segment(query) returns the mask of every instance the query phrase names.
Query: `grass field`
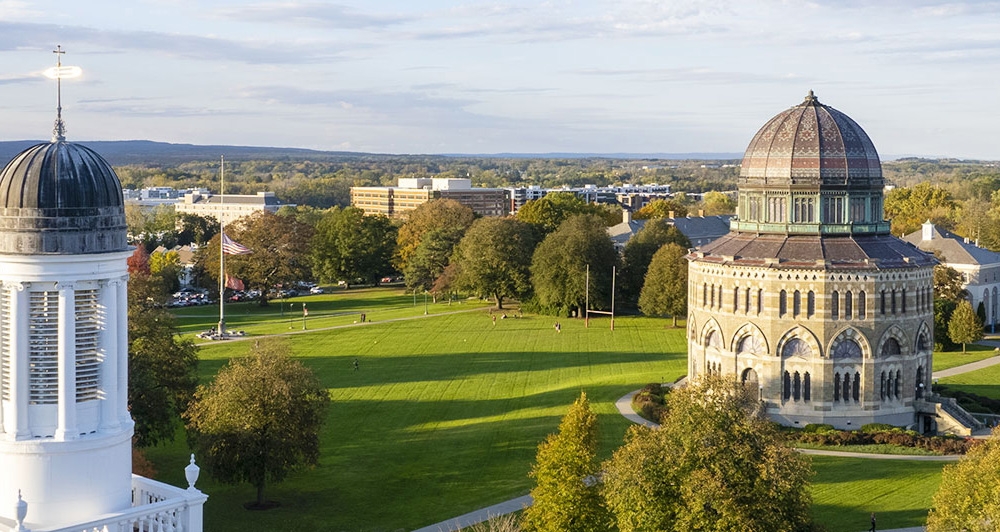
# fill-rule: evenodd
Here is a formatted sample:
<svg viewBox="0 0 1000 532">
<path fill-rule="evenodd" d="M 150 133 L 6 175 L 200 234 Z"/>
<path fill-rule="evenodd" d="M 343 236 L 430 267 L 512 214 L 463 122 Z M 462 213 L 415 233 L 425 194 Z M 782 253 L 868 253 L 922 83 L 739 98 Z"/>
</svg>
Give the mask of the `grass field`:
<svg viewBox="0 0 1000 532">
<path fill-rule="evenodd" d="M 933 357 L 933 371 L 939 371 L 978 361 L 998 355 L 993 347 L 969 344 L 965 354 L 960 350 L 956 351 L 942 352 L 934 352 Z"/>
<path fill-rule="evenodd" d="M 525 494 L 531 485 L 527 476 L 538 444 L 556 425 L 580 390 L 586 390 L 599 417 L 602 459 L 620 444 L 628 422 L 614 411 L 615 399 L 650 382 L 672 381 L 686 372 L 685 329 L 667 329 L 668 320 L 618 317 L 613 333 L 607 319 L 595 320 L 587 330 L 581 320 L 562 320 L 562 333 L 553 330 L 554 318 L 529 315 L 492 322 L 479 302 L 430 305 L 425 318 L 422 303 L 396 290 L 380 289 L 301 298 L 310 308 L 309 328 L 343 327 L 288 336 L 294 351 L 330 388 L 333 403 L 322 441 L 320 465 L 267 489 L 267 496 L 283 505 L 267 512 L 247 512 L 240 506 L 254 497 L 252 487 L 214 484 L 205 473 L 197 485 L 211 496 L 205 508 L 206 531 L 389 531 L 413 529 Z M 831 531 L 866 527 L 868 512 L 879 512 L 879 525 L 910 526 L 921 525 L 940 476 L 941 463 L 815 457 L 814 513 Z M 251 333 L 288 333 L 288 325 L 277 309 L 235 308 L 226 321 Z M 148 450 L 163 480 L 182 486 L 188 450 L 182 434 L 174 443 Z M 247 342 L 205 343 L 200 350 L 202 379 L 210 379 L 229 357 L 245 353 Z M 179 309 L 186 332 L 205 330 L 217 317 L 210 307 Z M 364 310 L 375 323 L 350 326 Z M 358 358 L 361 370 L 353 372 L 353 359 Z"/>
<path fill-rule="evenodd" d="M 995 365 L 973 372 L 967 373 L 945 378 L 939 380 L 941 384 L 946 384 L 950 389 L 959 390 L 984 396 L 1000 400 L 1000 365 Z"/>
</svg>

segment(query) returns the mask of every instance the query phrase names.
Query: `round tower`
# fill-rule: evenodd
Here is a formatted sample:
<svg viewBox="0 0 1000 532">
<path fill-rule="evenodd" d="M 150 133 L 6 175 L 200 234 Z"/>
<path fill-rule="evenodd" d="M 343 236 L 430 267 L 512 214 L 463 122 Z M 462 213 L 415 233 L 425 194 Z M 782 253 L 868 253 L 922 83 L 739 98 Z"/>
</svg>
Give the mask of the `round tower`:
<svg viewBox="0 0 1000 532">
<path fill-rule="evenodd" d="M 810 90 L 804 101 L 769 120 L 754 136 L 745 153 L 738 182 L 738 212 L 729 234 L 689 254 L 689 376 L 710 373 L 731 375 L 756 391 L 772 418 L 785 424 L 829 423 L 841 428 L 856 428 L 872 421 L 906 426 L 917 422 L 917 403 L 929 389 L 933 326 L 932 273 L 934 258 L 890 234 L 890 223 L 883 219 L 883 177 L 877 151 L 865 131 L 847 115 L 820 102 Z"/>
<path fill-rule="evenodd" d="M 93 150 L 64 141 L 60 119 L 53 140 L 21 151 L 0 173 L 0 472 L 0 500 L 17 500 L 19 490 L 30 507 L 30 522 L 37 527 L 84 521 L 103 514 L 131 507 L 131 441 L 134 426 L 127 408 L 127 259 L 129 255 L 121 185 L 110 165 Z"/>
</svg>

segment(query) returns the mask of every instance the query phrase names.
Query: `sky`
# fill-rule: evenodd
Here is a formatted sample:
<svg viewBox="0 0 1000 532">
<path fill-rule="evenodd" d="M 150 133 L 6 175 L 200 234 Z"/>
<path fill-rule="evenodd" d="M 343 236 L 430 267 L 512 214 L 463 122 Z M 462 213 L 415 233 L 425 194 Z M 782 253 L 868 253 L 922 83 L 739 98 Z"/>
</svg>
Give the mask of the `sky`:
<svg viewBox="0 0 1000 532">
<path fill-rule="evenodd" d="M 55 46 L 64 48 L 63 64 L 82 67 L 82 77 L 63 80 L 63 112 L 69 140 L 150 140 L 177 143 L 286 147 L 389 153 L 638 153 L 743 152 L 756 131 L 772 116 L 797 104 L 812 89 L 821 102 L 848 114 L 867 131 L 883 158 L 910 156 L 1000 159 L 1000 132 L 995 126 L 1000 98 L 1000 2 L 900 0 L 611 0 L 518 2 L 420 0 L 266 1 L 244 0 L 91 0 L 75 2 L 0 0 L 0 140 L 49 139 L 55 114 L 56 88 L 41 72 L 55 64 Z"/>
</svg>

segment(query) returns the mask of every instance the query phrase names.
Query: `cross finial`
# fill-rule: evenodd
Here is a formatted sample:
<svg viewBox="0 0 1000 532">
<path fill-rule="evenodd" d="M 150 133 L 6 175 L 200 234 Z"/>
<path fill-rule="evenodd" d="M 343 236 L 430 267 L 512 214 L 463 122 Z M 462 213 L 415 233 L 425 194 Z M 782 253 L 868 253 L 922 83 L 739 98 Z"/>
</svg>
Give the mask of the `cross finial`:
<svg viewBox="0 0 1000 532">
<path fill-rule="evenodd" d="M 56 75 L 57 83 L 57 117 L 53 131 L 53 142 L 65 141 L 65 125 L 62 119 L 61 113 L 62 109 L 61 104 L 61 77 L 62 79 L 61 56 L 66 53 L 61 49 L 61 45 L 57 45 L 57 49 L 53 51 L 57 57 Z"/>
</svg>

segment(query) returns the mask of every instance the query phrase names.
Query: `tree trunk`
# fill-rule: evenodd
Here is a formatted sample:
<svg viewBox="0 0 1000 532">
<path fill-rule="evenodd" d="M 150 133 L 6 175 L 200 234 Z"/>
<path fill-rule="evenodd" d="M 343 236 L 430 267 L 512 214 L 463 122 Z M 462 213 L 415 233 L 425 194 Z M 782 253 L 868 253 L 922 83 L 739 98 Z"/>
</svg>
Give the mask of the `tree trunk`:
<svg viewBox="0 0 1000 532">
<path fill-rule="evenodd" d="M 264 482 L 262 482 L 256 486 L 257 490 L 257 499 L 256 503 L 259 508 L 263 508 L 265 502 L 264 497 Z"/>
<path fill-rule="evenodd" d="M 494 296 L 496 303 L 496 309 L 498 310 L 502 310 L 502 300 L 503 300 L 502 296 L 498 295 L 499 294 L 494 294 Z"/>
<path fill-rule="evenodd" d="M 962 344 L 963 350 L 963 354 L 966 354 L 966 343 L 963 342 Z"/>
<path fill-rule="evenodd" d="M 673 328 L 677 328 L 677 318 L 675 314 L 673 317 L 672 315 L 672 324 Z"/>
</svg>

